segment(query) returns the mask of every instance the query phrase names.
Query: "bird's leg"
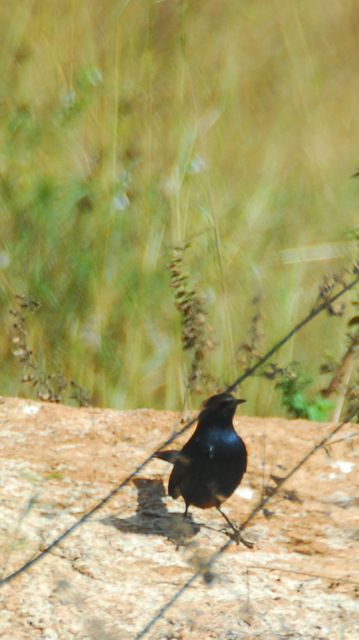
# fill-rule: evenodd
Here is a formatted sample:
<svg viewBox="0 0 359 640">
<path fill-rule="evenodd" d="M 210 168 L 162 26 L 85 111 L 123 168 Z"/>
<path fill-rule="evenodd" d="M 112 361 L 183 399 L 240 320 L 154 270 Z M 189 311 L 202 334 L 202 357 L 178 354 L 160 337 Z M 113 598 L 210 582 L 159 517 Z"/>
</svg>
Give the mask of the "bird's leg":
<svg viewBox="0 0 359 640">
<path fill-rule="evenodd" d="M 225 519 L 229 525 L 230 525 L 233 530 L 234 534 L 233 538 L 237 545 L 241 542 L 246 546 L 249 548 L 253 548 L 253 544 L 242 537 L 240 529 L 237 529 L 225 513 L 221 510 L 219 506 L 217 505 L 216 507 L 217 509 Z"/>
<path fill-rule="evenodd" d="M 225 519 L 227 522 L 231 527 L 236 534 L 238 530 L 236 528 L 226 514 L 221 510 L 219 506 L 216 506 L 217 509 Z"/>
</svg>

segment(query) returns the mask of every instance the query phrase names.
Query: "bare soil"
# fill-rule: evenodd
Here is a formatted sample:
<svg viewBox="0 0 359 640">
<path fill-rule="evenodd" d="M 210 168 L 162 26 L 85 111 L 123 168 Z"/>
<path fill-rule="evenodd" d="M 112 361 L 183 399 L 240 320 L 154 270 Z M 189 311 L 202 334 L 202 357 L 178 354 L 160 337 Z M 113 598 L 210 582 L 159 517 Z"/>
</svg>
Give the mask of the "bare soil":
<svg viewBox="0 0 359 640">
<path fill-rule="evenodd" d="M 37 638 L 49 640 L 131 640 L 137 637 L 151 620 L 197 570 L 199 575 L 142 637 L 153 640 L 263 639 L 295 638 L 335 640 L 359 639 L 359 427 L 347 424 L 333 439 L 329 448 L 318 450 L 253 519 L 244 535 L 255 544 L 252 549 L 231 543 L 212 565 L 209 561 L 228 540 L 225 523 L 217 511 L 192 508 L 189 522 L 182 520 L 183 504 L 166 496 L 166 487 L 170 466 L 154 459 L 115 496 L 40 561 L 0 589 L 0 636 L 3 640 Z M 175 413 L 150 410 L 124 411 L 80 409 L 16 398 L 0 398 L 0 492 L 1 496 L 0 559 L 3 577 L 22 566 L 106 496 L 168 438 L 180 420 Z M 248 472 L 239 488 L 223 507 L 236 524 L 244 521 L 268 487 L 273 487 L 334 425 L 304 421 L 238 416 L 234 425 L 247 444 L 249 455 Z M 184 443 L 191 431 L 180 438 Z"/>
</svg>

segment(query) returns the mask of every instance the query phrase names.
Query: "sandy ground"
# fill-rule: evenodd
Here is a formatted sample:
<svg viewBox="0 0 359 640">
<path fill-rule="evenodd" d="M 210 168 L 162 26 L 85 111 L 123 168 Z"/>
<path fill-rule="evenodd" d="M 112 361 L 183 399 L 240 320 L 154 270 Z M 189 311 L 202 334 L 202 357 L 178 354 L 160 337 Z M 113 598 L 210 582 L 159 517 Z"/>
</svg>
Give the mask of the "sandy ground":
<svg viewBox="0 0 359 640">
<path fill-rule="evenodd" d="M 216 510 L 191 509 L 192 517 L 187 523 L 182 519 L 183 503 L 165 496 L 170 465 L 154 459 L 101 509 L 30 569 L 0 588 L 0 636 L 3 640 L 36 638 L 47 639 L 135 640 L 158 612 L 199 569 L 200 574 L 142 637 L 153 640 L 258 639 L 359 639 L 359 426 L 346 424 L 327 449 L 321 449 L 297 472 L 253 519 L 244 535 L 255 544 L 252 549 L 231 543 L 211 567 L 208 562 L 229 539 L 223 530 L 225 523 Z M 97 504 L 168 438 L 180 419 L 174 413 L 149 410 L 125 411 L 78 409 L 15 398 L 0 398 L 0 490 L 1 494 L 0 559 L 3 577 L 20 567 Z M 238 523 L 243 522 L 276 476 L 283 477 L 334 425 L 271 418 L 259 419 L 240 416 L 234 421 L 249 450 L 249 467 L 241 486 L 223 507 L 230 518 Z"/>
</svg>

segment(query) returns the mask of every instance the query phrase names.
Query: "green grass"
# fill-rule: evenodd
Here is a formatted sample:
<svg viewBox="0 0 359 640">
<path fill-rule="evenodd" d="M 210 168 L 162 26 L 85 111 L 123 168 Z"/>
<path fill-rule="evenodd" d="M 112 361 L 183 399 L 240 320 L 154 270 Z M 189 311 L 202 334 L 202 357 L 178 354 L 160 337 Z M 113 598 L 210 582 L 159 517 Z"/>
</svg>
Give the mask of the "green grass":
<svg viewBox="0 0 359 640">
<path fill-rule="evenodd" d="M 124 1 L 39 3 L 20 0 L 15 6 L 5 3 L 0 10 L 0 207 L 1 224 L 0 281 L 2 331 L 0 341 L 2 394 L 23 395 L 32 392 L 19 382 L 21 376 L 11 353 L 9 311 L 15 293 L 23 293 L 40 300 L 43 309 L 34 317 L 29 342 L 44 365 L 89 387 L 97 404 L 118 407 L 152 406 L 178 408 L 184 398 L 189 362 L 181 347 L 180 323 L 167 268 L 173 246 L 191 241 L 184 260 L 194 286 L 207 301 L 208 318 L 220 345 L 207 356 L 207 369 L 224 384 L 239 375 L 238 347 L 248 338 L 253 296 L 260 295 L 266 346 L 271 347 L 314 303 L 322 274 L 349 265 L 357 250 L 345 231 L 357 226 L 359 183 L 349 178 L 359 164 L 356 141 L 358 136 L 357 99 L 359 84 L 354 4 L 348 3 L 255 1 L 155 2 Z M 283 365 L 297 359 L 303 372 L 316 379 L 323 351 L 330 349 L 336 358 L 344 351 L 344 322 L 322 317 L 305 330 L 280 355 Z M 241 393 L 249 398 L 245 411 L 258 414 L 283 412 L 272 385 L 258 378 L 247 382 Z"/>
</svg>

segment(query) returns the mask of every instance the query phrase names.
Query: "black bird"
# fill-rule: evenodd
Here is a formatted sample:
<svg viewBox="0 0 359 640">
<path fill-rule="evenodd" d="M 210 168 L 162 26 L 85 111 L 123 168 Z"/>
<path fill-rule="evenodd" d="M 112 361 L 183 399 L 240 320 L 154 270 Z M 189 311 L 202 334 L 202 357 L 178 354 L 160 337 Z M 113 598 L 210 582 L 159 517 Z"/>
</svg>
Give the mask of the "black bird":
<svg viewBox="0 0 359 640">
<path fill-rule="evenodd" d="M 207 399 L 198 417 L 197 427 L 193 435 L 180 451 L 169 450 L 157 453 L 156 457 L 174 464 L 173 469 L 169 479 L 168 492 L 172 498 L 177 498 L 181 495 L 185 502 L 185 516 L 187 515 L 189 506 L 193 505 L 204 509 L 214 507 L 219 511 L 238 536 L 239 532 L 226 515 L 220 508 L 222 503 L 229 498 L 240 483 L 247 467 L 247 452 L 245 444 L 234 430 L 232 421 L 238 404 L 246 401 L 234 398 L 231 394 L 224 392 Z"/>
</svg>

